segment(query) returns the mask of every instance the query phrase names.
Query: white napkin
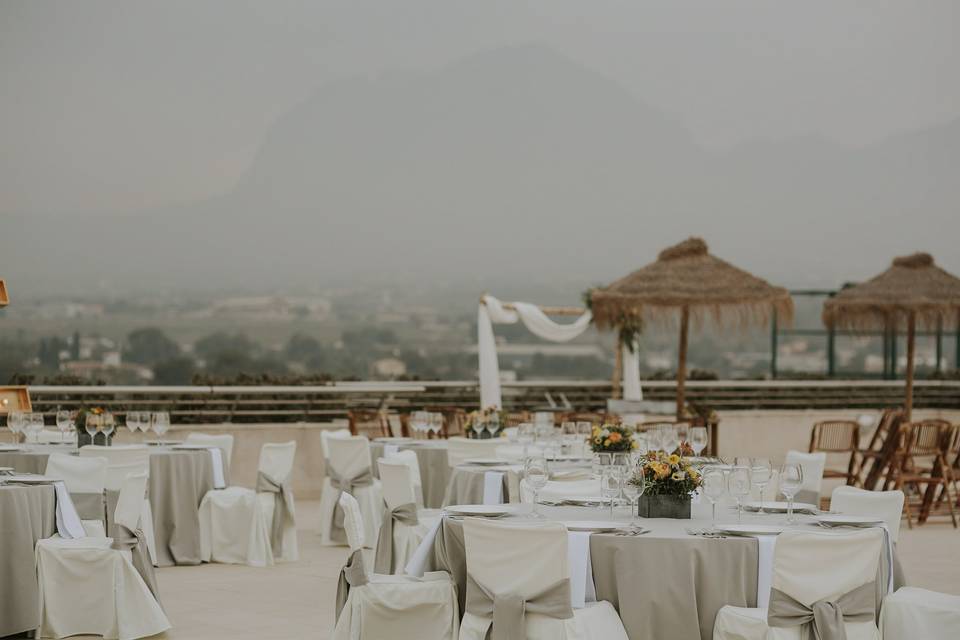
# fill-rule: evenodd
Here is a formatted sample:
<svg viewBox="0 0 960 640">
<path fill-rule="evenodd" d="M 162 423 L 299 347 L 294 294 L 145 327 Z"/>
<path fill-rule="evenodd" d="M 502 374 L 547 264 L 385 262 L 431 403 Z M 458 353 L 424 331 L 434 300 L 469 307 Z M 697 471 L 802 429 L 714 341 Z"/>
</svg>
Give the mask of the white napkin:
<svg viewBox="0 0 960 640">
<path fill-rule="evenodd" d="M 211 454 L 214 480 L 214 489 L 221 489 L 226 488 L 223 465 L 222 452 L 220 448 L 216 447 L 207 448 Z"/>
<path fill-rule="evenodd" d="M 773 559 L 777 536 L 767 535 L 755 536 L 758 541 L 758 564 L 757 587 L 757 608 L 767 608 L 769 603 L 770 591 L 772 585 L 773 565 Z"/>
<path fill-rule="evenodd" d="M 503 480 L 504 472 L 492 471 L 486 471 L 484 477 L 483 505 L 492 505 L 503 504 Z"/>
<path fill-rule="evenodd" d="M 574 609 L 583 608 L 586 602 L 596 602 L 595 586 L 592 573 L 592 565 L 590 553 L 590 532 L 568 531 L 568 561 L 571 585 L 571 604 Z"/>
<path fill-rule="evenodd" d="M 426 570 L 427 562 L 432 553 L 436 536 L 443 521 L 442 516 L 432 526 L 424 537 L 414 553 L 411 557 L 404 569 L 407 575 L 417 577 L 422 577 Z"/>
<path fill-rule="evenodd" d="M 83 538 L 86 534 L 66 486 L 63 481 L 56 481 L 54 485 L 56 497 L 56 521 L 57 531 L 62 538 Z"/>
<path fill-rule="evenodd" d="M 395 455 L 399 452 L 399 446 L 395 444 L 384 444 L 384 457 L 389 458 Z"/>
</svg>

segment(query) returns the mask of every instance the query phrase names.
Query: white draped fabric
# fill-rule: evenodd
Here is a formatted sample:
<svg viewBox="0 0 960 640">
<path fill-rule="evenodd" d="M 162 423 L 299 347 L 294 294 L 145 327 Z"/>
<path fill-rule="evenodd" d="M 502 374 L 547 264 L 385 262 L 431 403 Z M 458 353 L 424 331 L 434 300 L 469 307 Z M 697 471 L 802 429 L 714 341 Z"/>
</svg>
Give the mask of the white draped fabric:
<svg viewBox="0 0 960 640">
<path fill-rule="evenodd" d="M 582 334 L 590 325 L 592 315 L 588 310 L 573 322 L 568 324 L 556 324 L 536 305 L 520 302 L 513 303 L 515 311 L 506 309 L 496 297 L 485 295 L 481 300 L 478 311 L 478 349 L 481 407 L 502 407 L 499 367 L 492 324 L 513 324 L 520 320 L 535 336 L 554 342 L 567 342 Z M 642 400 L 639 373 L 639 359 L 637 351 L 623 347 L 623 374 L 624 398 L 630 400 Z"/>
</svg>

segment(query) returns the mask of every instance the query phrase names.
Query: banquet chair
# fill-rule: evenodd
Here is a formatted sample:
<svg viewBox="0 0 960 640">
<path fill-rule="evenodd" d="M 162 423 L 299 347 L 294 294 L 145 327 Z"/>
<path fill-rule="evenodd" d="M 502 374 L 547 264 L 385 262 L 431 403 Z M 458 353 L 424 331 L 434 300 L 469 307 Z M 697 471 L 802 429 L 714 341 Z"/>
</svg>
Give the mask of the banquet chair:
<svg viewBox="0 0 960 640">
<path fill-rule="evenodd" d="M 228 563 L 262 567 L 273 565 L 275 560 L 294 561 L 299 557 L 296 533 L 294 499 L 290 483 L 297 444 L 292 441 L 287 443 L 267 443 L 262 446 L 259 458 L 256 490 L 235 486 L 224 489 L 208 491 L 203 497 L 199 509 L 201 559 L 206 562 Z"/>
<path fill-rule="evenodd" d="M 391 462 L 396 461 L 402 462 L 409 468 L 411 479 L 413 483 L 415 500 L 419 508 L 423 508 L 424 502 L 423 497 L 422 478 L 419 465 L 419 460 L 415 451 L 409 449 L 387 454 L 386 452 L 383 457 Z"/>
<path fill-rule="evenodd" d="M 881 635 L 884 640 L 944 640 L 960 638 L 960 596 L 941 593 L 913 587 L 902 587 L 893 594 L 884 599 L 880 624 Z"/>
<path fill-rule="evenodd" d="M 859 423 L 854 420 L 829 420 L 815 423 L 811 431 L 809 453 L 822 452 L 829 454 L 849 454 L 849 459 L 846 470 L 824 469 L 823 478 L 842 478 L 847 485 L 853 485 L 858 481 L 859 473 Z"/>
<path fill-rule="evenodd" d="M 186 444 L 220 448 L 223 453 L 225 463 L 228 469 L 231 461 L 234 442 L 234 436 L 230 434 L 220 434 L 214 435 L 197 432 L 191 432 L 186 436 L 185 441 Z"/>
<path fill-rule="evenodd" d="M 116 495 L 124 485 L 129 474 L 147 473 L 149 487 L 150 463 L 150 451 L 146 445 L 133 444 L 105 446 L 101 445 L 85 445 L 79 449 L 79 456 L 84 457 L 100 457 L 108 459 L 108 465 L 105 486 L 108 496 L 108 505 L 111 501 L 111 494 Z M 154 526 L 151 503 L 145 494 L 141 504 L 141 526 L 146 538 L 148 551 L 152 562 L 156 565 L 157 558 Z M 111 515 L 108 509 L 108 532 Z"/>
<path fill-rule="evenodd" d="M 904 505 L 904 493 L 900 491 L 869 491 L 844 485 L 834 488 L 831 497 L 831 510 L 843 514 L 882 517 L 890 533 L 891 542 L 895 544 L 898 540 Z"/>
<path fill-rule="evenodd" d="M 86 536 L 91 537 L 106 537 L 106 504 L 105 487 L 108 465 L 108 459 L 101 457 L 82 457 L 53 453 L 48 458 L 44 475 L 63 480 L 81 520 Z"/>
<path fill-rule="evenodd" d="M 587 603 L 584 608 L 572 609 L 571 602 L 567 531 L 563 524 L 555 522 L 529 523 L 518 525 L 499 523 L 477 518 L 468 518 L 463 521 L 467 575 L 466 604 L 460 631 L 460 640 L 485 640 L 495 615 L 500 620 L 500 600 L 521 600 L 515 610 L 526 611 L 526 615 L 512 620 L 507 618 L 509 625 L 524 624 L 525 637 L 531 640 L 626 640 L 627 636 L 619 617 L 610 603 L 605 601 Z"/>
<path fill-rule="evenodd" d="M 342 525 L 342 511 L 338 504 L 339 496 L 342 492 L 350 493 L 358 501 L 363 517 L 366 541 L 374 541 L 381 524 L 383 503 L 381 482 L 373 477 L 369 440 L 362 436 L 353 436 L 346 438 L 331 438 L 326 442 L 329 449 L 328 472 L 324 479 L 320 505 L 321 543 L 326 546 L 347 544 Z"/>
<path fill-rule="evenodd" d="M 332 640 L 347 640 L 385 638 L 400 640 L 418 640 L 422 639 L 454 640 L 458 637 L 459 615 L 455 586 L 446 572 L 426 573 L 423 578 L 395 575 L 371 574 L 367 571 L 363 553 L 365 542 L 364 524 L 360 506 L 354 497 L 347 493 L 341 493 L 339 503 L 344 515 L 344 527 L 351 554 L 339 577 L 335 612 L 336 622 Z"/>
<path fill-rule="evenodd" d="M 348 412 L 349 429 L 352 435 L 357 436 L 361 435 L 371 439 L 389 436 L 389 429 L 384 412 L 377 410 L 365 410 L 355 409 Z"/>
<path fill-rule="evenodd" d="M 40 625 L 37 636 L 60 638 L 82 634 L 98 635 L 108 639 L 126 640 L 151 636 L 172 628 L 156 597 L 156 583 L 152 567 L 147 560 L 138 533 L 142 498 L 148 479 L 145 473 L 130 474 L 121 490 L 113 519 L 124 533 L 122 538 L 89 537 L 70 539 L 55 537 L 37 541 L 36 560 L 40 599 Z"/>
<path fill-rule="evenodd" d="M 325 430 L 321 431 L 321 448 L 325 462 L 329 457 L 329 452 L 328 441 L 333 438 L 347 438 L 352 435 L 350 429 L 339 429 L 335 430 Z"/>
<path fill-rule="evenodd" d="M 464 464 L 468 459 L 481 458 L 490 458 L 496 456 L 497 449 L 502 443 L 501 439 L 495 438 L 480 440 L 482 439 L 470 439 L 463 437 L 453 437 L 448 439 L 448 447 L 447 451 L 448 463 L 451 468 Z"/>
<path fill-rule="evenodd" d="M 943 420 L 926 420 L 909 424 L 907 428 L 904 447 L 895 468 L 895 488 L 902 490 L 907 486 L 913 486 L 919 495 L 925 495 L 920 489 L 922 484 L 926 490 L 933 490 L 937 486 L 942 487 L 954 528 L 958 527 L 956 508 L 957 496 L 950 493 L 955 489 L 952 465 L 947 460 L 954 435 L 954 428 L 950 423 Z M 904 503 L 909 529 L 913 526 L 911 504 L 909 499 Z"/>
<path fill-rule="evenodd" d="M 713 636 L 714 640 L 803 640 L 813 636 L 810 624 L 821 624 L 821 618 L 829 620 L 830 615 L 821 615 L 834 608 L 841 610 L 847 640 L 880 640 L 880 635 L 875 622 L 878 589 L 876 583 L 884 540 L 883 529 L 870 528 L 851 532 L 786 531 L 778 536 L 774 552 L 770 599 L 770 606 L 766 609 L 723 606 L 716 616 Z"/>
<path fill-rule="evenodd" d="M 826 463 L 826 453 L 821 452 L 807 453 L 791 450 L 786 453 L 785 462 L 799 464 L 803 474 L 803 483 L 795 498 L 797 502 L 813 504 L 819 508 L 824 468 Z"/>
<path fill-rule="evenodd" d="M 432 525 L 438 520 L 441 514 L 439 510 L 417 509 L 415 487 L 410 467 L 402 461 L 395 458 L 388 459 L 380 458 L 378 463 L 385 507 L 377 540 L 374 569 L 377 573 L 386 574 L 399 573 L 416 550 Z"/>
</svg>

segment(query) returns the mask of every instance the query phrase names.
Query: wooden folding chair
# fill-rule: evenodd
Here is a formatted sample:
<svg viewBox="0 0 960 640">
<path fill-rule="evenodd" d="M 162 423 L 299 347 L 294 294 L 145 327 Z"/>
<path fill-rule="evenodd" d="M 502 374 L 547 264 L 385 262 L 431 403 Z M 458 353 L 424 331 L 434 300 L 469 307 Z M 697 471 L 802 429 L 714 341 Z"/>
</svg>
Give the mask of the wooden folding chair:
<svg viewBox="0 0 960 640">
<path fill-rule="evenodd" d="M 866 448 L 861 450 L 860 477 L 860 487 L 870 490 L 876 490 L 879 483 L 883 481 L 892 485 L 894 475 L 892 466 L 896 452 L 899 447 L 900 431 L 900 425 L 903 420 L 903 410 L 898 408 L 888 408 L 883 411 L 877 427 L 871 437 L 870 442 Z"/>
<path fill-rule="evenodd" d="M 824 469 L 823 478 L 844 478 L 846 485 L 854 485 L 858 483 L 859 469 L 859 424 L 852 420 L 829 420 L 815 423 L 812 429 L 809 449 L 809 453 L 824 452 L 831 454 L 848 453 L 850 456 L 846 471 L 834 469 Z"/>
<path fill-rule="evenodd" d="M 955 506 L 956 497 L 950 493 L 954 486 L 954 478 L 951 465 L 946 462 L 954 434 L 953 426 L 945 420 L 926 420 L 909 424 L 906 430 L 905 445 L 896 468 L 896 488 L 902 491 L 907 484 L 913 486 L 922 497 L 918 519 L 918 523 L 925 521 L 933 502 L 938 486 L 942 486 L 954 529 L 958 526 Z M 911 500 L 909 494 L 904 504 L 908 521 L 908 527 L 912 528 Z M 920 485 L 924 485 L 924 492 L 920 490 Z M 928 460 L 929 466 L 923 465 Z"/>
</svg>

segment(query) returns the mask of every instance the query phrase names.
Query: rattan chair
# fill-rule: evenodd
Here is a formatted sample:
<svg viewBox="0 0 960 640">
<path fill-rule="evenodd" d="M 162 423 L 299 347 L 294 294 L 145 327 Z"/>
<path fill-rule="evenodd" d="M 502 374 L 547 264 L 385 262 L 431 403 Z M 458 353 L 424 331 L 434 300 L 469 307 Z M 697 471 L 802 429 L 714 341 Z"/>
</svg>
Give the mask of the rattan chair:
<svg viewBox="0 0 960 640">
<path fill-rule="evenodd" d="M 953 442 L 954 428 L 950 423 L 943 420 L 927 420 L 909 424 L 905 432 L 905 445 L 900 455 L 896 469 L 896 488 L 902 490 L 909 485 L 915 488 L 921 499 L 921 503 L 932 504 L 932 495 L 927 492 L 935 491 L 938 486 L 942 487 L 949 510 L 953 527 L 957 529 L 958 523 L 956 513 L 956 496 L 951 494 L 955 486 L 952 465 L 947 463 L 947 457 Z M 908 526 L 912 529 L 913 523 L 909 496 L 905 503 L 905 509 L 908 520 Z M 921 512 L 918 522 L 926 515 Z M 925 488 L 921 492 L 921 484 Z"/>
<path fill-rule="evenodd" d="M 815 423 L 812 429 L 809 449 L 809 453 L 822 452 L 830 454 L 848 453 L 850 456 L 846 471 L 835 469 L 824 469 L 823 478 L 844 478 L 846 485 L 856 485 L 859 480 L 859 425 L 856 421 L 848 420 L 830 420 Z"/>
<path fill-rule="evenodd" d="M 370 439 L 381 437 L 389 436 L 390 432 L 386 417 L 383 412 L 376 410 L 353 409 L 348 411 L 349 428 L 352 435 L 363 435 Z"/>
</svg>

